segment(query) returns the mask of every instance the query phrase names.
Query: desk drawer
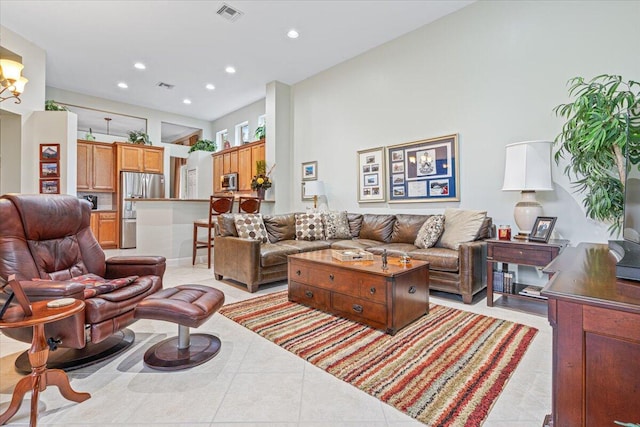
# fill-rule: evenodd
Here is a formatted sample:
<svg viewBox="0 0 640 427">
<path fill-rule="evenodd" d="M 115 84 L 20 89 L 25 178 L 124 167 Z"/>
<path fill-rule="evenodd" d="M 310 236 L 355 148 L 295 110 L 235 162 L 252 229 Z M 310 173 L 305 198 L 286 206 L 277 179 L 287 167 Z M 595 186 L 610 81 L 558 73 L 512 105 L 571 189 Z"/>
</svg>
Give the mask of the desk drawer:
<svg viewBox="0 0 640 427">
<path fill-rule="evenodd" d="M 527 247 L 511 247 L 497 246 L 492 248 L 492 254 L 489 255 L 489 258 L 495 261 L 499 262 L 538 266 L 544 266 L 551 262 L 557 252 L 557 248 L 551 247 L 539 246 L 535 248 Z"/>
</svg>

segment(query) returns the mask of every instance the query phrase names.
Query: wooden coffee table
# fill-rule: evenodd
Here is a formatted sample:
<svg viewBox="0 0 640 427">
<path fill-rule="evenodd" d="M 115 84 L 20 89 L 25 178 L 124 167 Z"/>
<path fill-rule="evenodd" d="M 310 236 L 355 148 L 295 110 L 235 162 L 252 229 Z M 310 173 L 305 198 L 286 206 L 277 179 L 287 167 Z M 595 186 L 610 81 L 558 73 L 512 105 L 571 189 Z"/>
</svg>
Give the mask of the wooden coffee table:
<svg viewBox="0 0 640 427">
<path fill-rule="evenodd" d="M 329 249 L 292 255 L 288 256 L 288 292 L 289 300 L 362 323 L 377 329 L 381 329 L 392 335 L 402 328 L 428 312 L 429 305 L 428 300 L 429 262 L 413 260 L 408 264 L 402 264 L 399 258 L 388 257 L 388 269 L 383 270 L 381 256 L 374 256 L 373 261 L 341 261 L 334 259 Z"/>
</svg>

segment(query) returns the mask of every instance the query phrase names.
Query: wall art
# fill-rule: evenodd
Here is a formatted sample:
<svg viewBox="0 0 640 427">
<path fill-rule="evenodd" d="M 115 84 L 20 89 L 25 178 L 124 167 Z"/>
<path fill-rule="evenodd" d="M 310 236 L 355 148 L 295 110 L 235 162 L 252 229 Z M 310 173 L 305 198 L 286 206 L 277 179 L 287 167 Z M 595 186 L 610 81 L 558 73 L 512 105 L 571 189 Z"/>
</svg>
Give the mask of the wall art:
<svg viewBox="0 0 640 427">
<path fill-rule="evenodd" d="M 357 155 L 358 173 L 358 202 L 362 203 L 367 202 L 384 202 L 386 198 L 385 155 L 384 146 L 376 148 L 358 151 Z"/>
</svg>

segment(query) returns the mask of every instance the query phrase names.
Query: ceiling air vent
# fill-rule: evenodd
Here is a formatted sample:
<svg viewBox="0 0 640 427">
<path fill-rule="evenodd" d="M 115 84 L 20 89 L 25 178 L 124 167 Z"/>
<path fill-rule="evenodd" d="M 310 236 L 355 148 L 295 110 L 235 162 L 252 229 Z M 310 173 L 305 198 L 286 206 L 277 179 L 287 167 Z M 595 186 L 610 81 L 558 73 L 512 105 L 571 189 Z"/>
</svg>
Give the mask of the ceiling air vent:
<svg viewBox="0 0 640 427">
<path fill-rule="evenodd" d="M 236 9 L 235 9 L 228 5 L 223 3 L 222 7 L 217 11 L 217 14 L 228 20 L 232 22 L 234 22 L 242 16 L 243 14 L 242 12 Z"/>
<path fill-rule="evenodd" d="M 174 85 L 162 82 L 158 82 L 157 85 L 157 86 L 162 88 L 169 89 L 169 90 L 174 88 L 176 86 Z"/>
</svg>

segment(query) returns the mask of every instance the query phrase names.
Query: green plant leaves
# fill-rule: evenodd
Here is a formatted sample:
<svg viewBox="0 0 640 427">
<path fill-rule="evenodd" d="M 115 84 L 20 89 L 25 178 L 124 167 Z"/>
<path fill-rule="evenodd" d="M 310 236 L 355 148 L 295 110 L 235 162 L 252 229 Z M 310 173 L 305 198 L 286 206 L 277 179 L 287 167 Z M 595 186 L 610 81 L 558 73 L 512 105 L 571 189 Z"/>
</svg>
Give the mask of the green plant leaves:
<svg viewBox="0 0 640 427">
<path fill-rule="evenodd" d="M 570 162 L 563 172 L 571 179 L 577 192 L 585 193 L 583 203 L 588 217 L 600 221 L 611 223 L 610 231 L 619 233 L 622 226 L 624 196 L 624 154 L 628 149 L 630 161 L 634 167 L 640 167 L 640 83 L 631 80 L 627 82 L 623 81 L 621 76 L 603 74 L 587 82 L 581 76 L 569 79 L 569 95 L 575 98 L 573 102 L 556 106 L 553 111 L 559 116 L 567 119 L 555 141 L 559 148 L 553 156 L 557 164 L 561 158 L 568 158 Z"/>
<path fill-rule="evenodd" d="M 216 142 L 210 140 L 204 139 L 200 139 L 202 140 L 198 140 L 193 146 L 192 145 L 188 152 L 190 153 L 196 151 L 206 151 L 211 152 L 216 151 L 217 147 L 217 146 Z"/>
</svg>

